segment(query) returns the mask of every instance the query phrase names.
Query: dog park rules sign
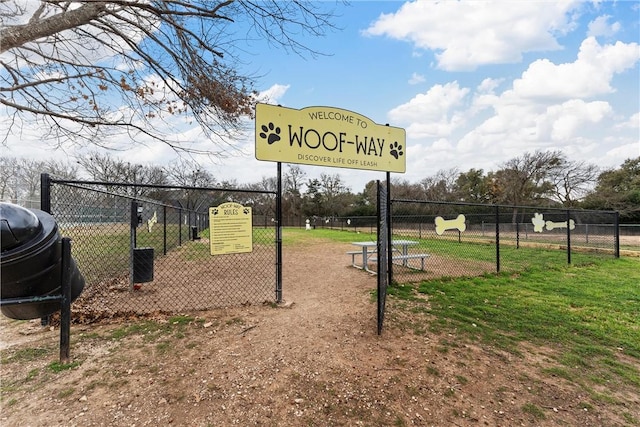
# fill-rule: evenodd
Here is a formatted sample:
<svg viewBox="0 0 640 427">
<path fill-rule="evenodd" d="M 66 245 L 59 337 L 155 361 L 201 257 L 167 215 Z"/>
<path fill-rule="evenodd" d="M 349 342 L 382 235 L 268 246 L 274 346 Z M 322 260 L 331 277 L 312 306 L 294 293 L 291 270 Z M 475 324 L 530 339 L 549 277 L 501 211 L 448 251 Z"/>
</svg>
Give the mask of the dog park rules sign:
<svg viewBox="0 0 640 427">
<path fill-rule="evenodd" d="M 375 123 L 366 117 L 350 111 L 331 107 L 307 107 L 299 110 L 266 104 L 257 104 L 255 124 L 256 158 L 262 160 L 301 164 L 404 173 L 406 169 L 406 133 L 404 129 Z"/>
<path fill-rule="evenodd" d="M 252 209 L 233 202 L 229 202 L 209 209 L 210 237 L 210 245 L 211 255 L 252 252 Z"/>
</svg>

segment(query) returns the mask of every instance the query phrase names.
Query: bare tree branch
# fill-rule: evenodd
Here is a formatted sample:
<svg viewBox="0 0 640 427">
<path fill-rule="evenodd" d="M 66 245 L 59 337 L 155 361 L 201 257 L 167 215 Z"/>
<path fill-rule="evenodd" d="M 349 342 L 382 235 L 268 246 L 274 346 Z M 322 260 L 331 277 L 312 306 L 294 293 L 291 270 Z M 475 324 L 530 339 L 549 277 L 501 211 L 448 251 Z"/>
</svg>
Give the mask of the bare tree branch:
<svg viewBox="0 0 640 427">
<path fill-rule="evenodd" d="M 0 133 L 4 143 L 26 123 L 36 122 L 46 129 L 46 136 L 58 143 L 67 141 L 100 144 L 119 131 L 136 143 L 149 138 L 164 142 L 177 149 L 189 150 L 184 141 L 173 139 L 159 130 L 160 121 L 172 116 L 183 116 L 198 123 L 205 135 L 218 145 L 231 144 L 228 138 L 243 128 L 244 118 L 252 115 L 256 95 L 251 76 L 240 73 L 238 52 L 246 49 L 243 41 L 251 37 L 262 38 L 299 54 L 317 54 L 302 43 L 306 35 L 318 36 L 334 28 L 330 21 L 334 15 L 327 4 L 296 1 L 260 0 L 178 1 L 138 0 L 68 2 L 44 0 L 24 4 L 16 0 L 0 2 L 0 15 L 6 18 L 0 31 L 0 105 L 4 116 L 13 118 L 0 124 Z"/>
</svg>

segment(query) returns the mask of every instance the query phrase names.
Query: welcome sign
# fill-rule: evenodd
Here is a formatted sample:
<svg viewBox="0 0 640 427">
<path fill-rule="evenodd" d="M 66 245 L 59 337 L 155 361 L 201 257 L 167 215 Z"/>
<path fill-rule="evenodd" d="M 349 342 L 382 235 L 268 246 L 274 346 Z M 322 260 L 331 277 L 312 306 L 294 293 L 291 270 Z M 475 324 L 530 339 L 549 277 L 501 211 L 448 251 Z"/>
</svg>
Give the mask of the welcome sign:
<svg viewBox="0 0 640 427">
<path fill-rule="evenodd" d="M 406 134 L 404 129 L 375 123 L 365 116 L 346 110 L 330 107 L 307 107 L 299 110 L 267 104 L 256 104 L 256 124 L 255 124 L 256 158 L 261 160 L 313 165 L 405 173 L 406 169 L 405 144 Z"/>
</svg>

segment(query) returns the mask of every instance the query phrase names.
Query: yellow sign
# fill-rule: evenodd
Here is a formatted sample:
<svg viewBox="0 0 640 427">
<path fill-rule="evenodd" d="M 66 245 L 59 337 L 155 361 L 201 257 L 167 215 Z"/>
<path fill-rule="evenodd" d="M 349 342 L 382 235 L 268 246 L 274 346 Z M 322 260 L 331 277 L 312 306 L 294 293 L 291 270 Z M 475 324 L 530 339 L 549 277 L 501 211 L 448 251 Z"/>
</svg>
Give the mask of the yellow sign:
<svg viewBox="0 0 640 427">
<path fill-rule="evenodd" d="M 252 252 L 252 209 L 233 202 L 229 202 L 209 209 L 210 237 L 210 245 L 211 255 Z"/>
<path fill-rule="evenodd" d="M 366 117 L 350 111 L 331 107 L 308 107 L 298 110 L 267 104 L 257 104 L 255 132 L 256 146 L 256 159 L 262 160 L 302 164 L 405 173 L 406 169 L 406 134 L 405 129 L 377 124 Z"/>
</svg>

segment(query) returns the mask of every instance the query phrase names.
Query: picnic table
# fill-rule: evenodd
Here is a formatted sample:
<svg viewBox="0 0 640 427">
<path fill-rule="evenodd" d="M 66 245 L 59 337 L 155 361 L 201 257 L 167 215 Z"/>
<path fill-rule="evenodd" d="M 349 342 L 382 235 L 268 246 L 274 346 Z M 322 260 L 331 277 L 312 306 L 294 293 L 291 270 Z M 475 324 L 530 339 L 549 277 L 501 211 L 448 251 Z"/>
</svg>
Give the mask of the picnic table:
<svg viewBox="0 0 640 427">
<path fill-rule="evenodd" d="M 352 256 L 352 266 L 376 275 L 376 271 L 369 269 L 368 264 L 371 263 L 377 263 L 377 241 L 363 241 L 361 242 L 352 242 L 352 245 L 360 247 L 361 249 L 357 251 L 350 251 L 346 253 Z M 409 254 L 409 247 L 418 244 L 419 242 L 411 240 L 393 240 L 392 243 L 393 261 L 401 261 L 403 266 L 408 266 L 408 259 L 422 259 L 422 269 L 424 269 L 424 259 L 430 256 L 427 254 Z M 361 256 L 361 263 L 356 263 L 356 257 Z"/>
</svg>

